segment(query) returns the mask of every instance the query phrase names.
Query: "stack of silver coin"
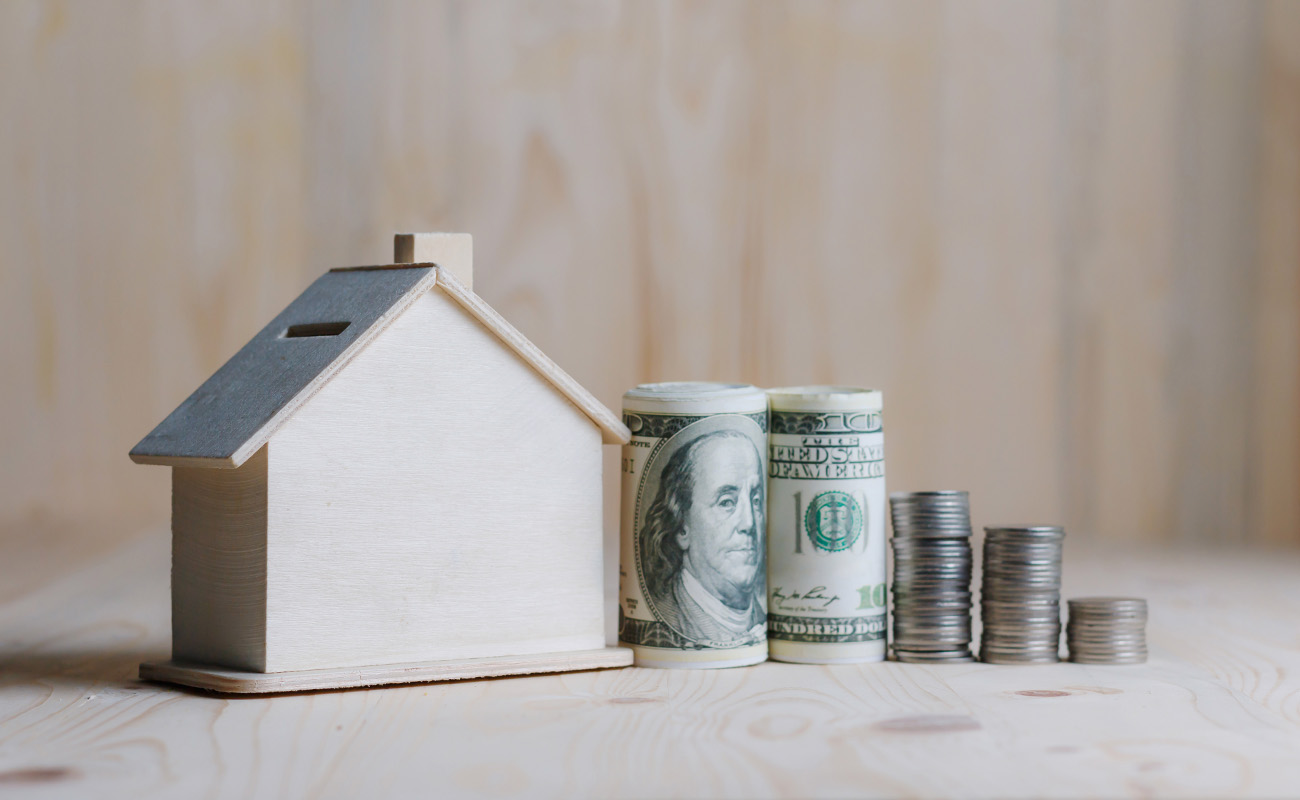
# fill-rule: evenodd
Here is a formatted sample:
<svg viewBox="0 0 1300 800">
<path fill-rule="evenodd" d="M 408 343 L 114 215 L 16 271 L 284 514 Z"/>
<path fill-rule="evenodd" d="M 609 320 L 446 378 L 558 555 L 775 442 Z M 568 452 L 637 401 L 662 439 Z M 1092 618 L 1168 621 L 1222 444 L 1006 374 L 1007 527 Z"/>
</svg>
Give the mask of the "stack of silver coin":
<svg viewBox="0 0 1300 800">
<path fill-rule="evenodd" d="M 1147 660 L 1147 648 L 1145 638 L 1145 627 L 1148 615 L 1146 600 L 1135 598 L 1092 597 L 1068 600 L 1069 618 L 1067 628 L 1067 642 L 1070 661 L 1088 664 L 1141 664 Z"/>
<path fill-rule="evenodd" d="M 950 663 L 971 661 L 971 575 L 972 565 L 969 495 L 966 491 L 931 491 L 890 494 L 893 529 L 894 581 L 893 651 L 898 661 L 913 663 Z"/>
<path fill-rule="evenodd" d="M 1057 526 L 1004 526 L 985 528 L 981 606 L 983 627 L 979 659 L 991 663 L 1018 664 L 1053 663 L 1059 661 L 1060 625 L 1060 590 L 1064 529 Z"/>
</svg>

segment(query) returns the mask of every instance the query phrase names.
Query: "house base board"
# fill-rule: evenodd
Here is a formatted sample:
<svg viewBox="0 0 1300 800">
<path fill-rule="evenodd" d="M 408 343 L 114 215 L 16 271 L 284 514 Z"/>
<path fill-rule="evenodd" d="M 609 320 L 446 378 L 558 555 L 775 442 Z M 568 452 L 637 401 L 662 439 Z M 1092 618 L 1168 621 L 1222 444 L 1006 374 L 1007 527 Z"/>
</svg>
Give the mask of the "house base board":
<svg viewBox="0 0 1300 800">
<path fill-rule="evenodd" d="M 267 673 L 250 672 L 188 662 L 171 661 L 141 663 L 139 673 L 140 679 L 172 683 L 209 691 L 232 694 L 263 694 L 364 687 L 624 667 L 633 664 L 632 650 L 619 647 L 607 647 L 593 650 L 500 657 L 446 660 L 336 669 L 322 669 Z"/>
</svg>

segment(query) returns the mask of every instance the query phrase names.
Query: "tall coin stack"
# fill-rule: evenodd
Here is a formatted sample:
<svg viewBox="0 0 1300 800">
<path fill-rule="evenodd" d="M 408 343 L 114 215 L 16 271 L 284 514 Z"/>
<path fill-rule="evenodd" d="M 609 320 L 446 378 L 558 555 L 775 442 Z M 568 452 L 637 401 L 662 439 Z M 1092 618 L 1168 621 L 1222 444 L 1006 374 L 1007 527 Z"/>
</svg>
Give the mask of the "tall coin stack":
<svg viewBox="0 0 1300 800">
<path fill-rule="evenodd" d="M 1145 626 L 1148 614 L 1146 600 L 1134 598 L 1089 597 L 1068 600 L 1069 618 L 1066 631 L 1070 662 L 1090 664 L 1142 664 L 1147 660 L 1147 648 L 1145 638 Z"/>
<path fill-rule="evenodd" d="M 910 663 L 950 663 L 971 661 L 971 583 L 972 554 L 970 546 L 971 529 L 968 491 L 929 491 L 891 494 L 890 501 L 893 526 L 894 582 L 893 652 L 899 661 Z"/>
<path fill-rule="evenodd" d="M 1060 590 L 1064 529 L 1057 526 L 1005 526 L 985 528 L 981 601 L 983 629 L 979 659 L 991 663 L 1016 664 L 1054 663 L 1059 661 L 1060 625 Z"/>
</svg>

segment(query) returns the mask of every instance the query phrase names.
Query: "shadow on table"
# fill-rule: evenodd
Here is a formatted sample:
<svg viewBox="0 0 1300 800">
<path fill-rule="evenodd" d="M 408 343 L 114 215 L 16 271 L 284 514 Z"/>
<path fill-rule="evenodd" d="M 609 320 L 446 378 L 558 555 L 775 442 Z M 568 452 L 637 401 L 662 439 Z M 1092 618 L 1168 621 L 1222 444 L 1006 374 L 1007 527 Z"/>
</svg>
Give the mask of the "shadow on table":
<svg viewBox="0 0 1300 800">
<path fill-rule="evenodd" d="M 168 656 L 167 650 L 151 649 L 98 650 L 87 648 L 75 650 L 8 652 L 0 648 L 0 692 L 13 687 L 34 684 L 55 687 L 116 688 L 126 690 L 138 690 L 152 685 L 138 678 L 140 662 L 154 660 L 165 660 Z"/>
</svg>

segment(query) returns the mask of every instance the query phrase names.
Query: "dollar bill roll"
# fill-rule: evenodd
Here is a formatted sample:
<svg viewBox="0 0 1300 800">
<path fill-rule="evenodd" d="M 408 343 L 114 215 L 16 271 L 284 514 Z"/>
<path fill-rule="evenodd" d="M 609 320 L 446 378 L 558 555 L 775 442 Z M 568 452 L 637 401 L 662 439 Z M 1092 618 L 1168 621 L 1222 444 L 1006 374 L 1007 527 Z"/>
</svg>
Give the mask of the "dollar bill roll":
<svg viewBox="0 0 1300 800">
<path fill-rule="evenodd" d="M 624 395 L 624 420 L 633 435 L 623 449 L 619 641 L 632 649 L 638 666 L 677 668 L 717 668 L 754 664 L 767 659 L 766 574 L 765 556 L 767 399 L 761 390 L 745 384 L 697 383 L 641 384 Z"/>
<path fill-rule="evenodd" d="M 887 503 L 883 449 L 882 392 L 844 387 L 810 386 L 770 390 L 768 559 L 769 565 L 769 651 L 774 660 L 804 663 L 850 663 L 880 661 L 885 658 L 887 593 L 886 588 L 885 514 Z"/>
</svg>

